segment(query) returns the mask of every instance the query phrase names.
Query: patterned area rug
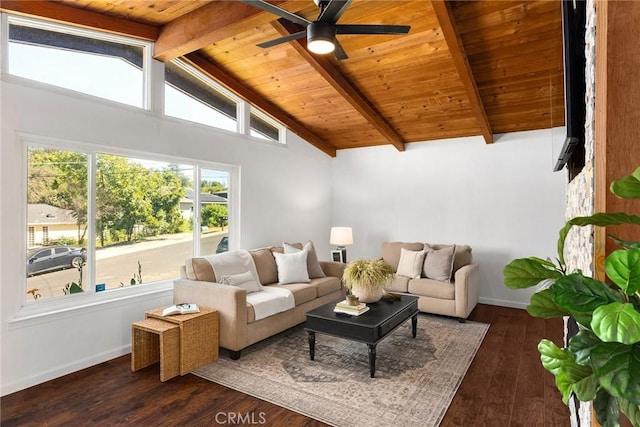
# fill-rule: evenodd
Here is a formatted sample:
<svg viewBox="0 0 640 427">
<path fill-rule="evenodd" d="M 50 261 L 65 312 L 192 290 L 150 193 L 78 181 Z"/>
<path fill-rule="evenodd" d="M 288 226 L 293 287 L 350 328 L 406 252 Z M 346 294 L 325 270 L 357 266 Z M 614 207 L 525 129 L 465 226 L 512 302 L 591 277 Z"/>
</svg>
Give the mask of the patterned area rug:
<svg viewBox="0 0 640 427">
<path fill-rule="evenodd" d="M 343 427 L 372 426 L 436 426 L 440 423 L 480 345 L 490 325 L 474 322 L 460 323 L 454 319 L 421 314 L 418 318 L 418 333 L 415 339 L 411 338 L 411 322 L 408 321 L 377 345 L 376 378 L 369 377 L 367 345 L 316 333 L 315 361 L 309 359 L 307 334 L 302 324 L 242 351 L 242 357 L 236 361 L 229 360 L 227 351 L 221 349 L 219 361 L 198 369 L 194 373 L 204 378 L 335 426 Z"/>
</svg>

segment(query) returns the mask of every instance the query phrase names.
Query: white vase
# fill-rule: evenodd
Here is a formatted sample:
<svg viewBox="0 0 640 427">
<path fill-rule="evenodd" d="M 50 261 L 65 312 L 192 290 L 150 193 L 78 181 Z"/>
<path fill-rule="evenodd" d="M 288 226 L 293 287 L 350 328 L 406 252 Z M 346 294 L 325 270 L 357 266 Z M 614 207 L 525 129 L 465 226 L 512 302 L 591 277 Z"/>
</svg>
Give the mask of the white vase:
<svg viewBox="0 0 640 427">
<path fill-rule="evenodd" d="M 358 296 L 359 302 L 366 303 L 372 303 L 376 302 L 380 300 L 384 293 L 384 289 L 382 288 L 371 289 L 367 287 L 353 286 L 351 290 L 352 295 Z"/>
</svg>

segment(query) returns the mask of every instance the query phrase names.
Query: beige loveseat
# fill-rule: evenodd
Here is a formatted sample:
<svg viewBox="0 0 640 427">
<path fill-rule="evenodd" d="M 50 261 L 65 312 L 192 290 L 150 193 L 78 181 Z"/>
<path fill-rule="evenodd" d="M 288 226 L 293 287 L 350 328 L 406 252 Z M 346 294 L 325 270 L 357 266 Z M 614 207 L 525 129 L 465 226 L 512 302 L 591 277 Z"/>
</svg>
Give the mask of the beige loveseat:
<svg viewBox="0 0 640 427">
<path fill-rule="evenodd" d="M 440 255 L 444 252 L 451 250 L 451 245 L 397 242 L 383 242 L 381 250 L 383 259 L 391 265 L 395 274 L 392 282 L 386 289 L 391 292 L 400 292 L 418 296 L 418 309 L 423 312 L 438 314 L 456 317 L 463 321 L 467 318 L 478 302 L 478 265 L 473 263 L 470 246 L 464 245 L 456 245 L 450 260 L 451 265 L 442 265 L 442 261 L 447 258 Z M 398 274 L 398 269 L 404 248 L 405 254 L 413 257 L 406 257 L 403 267 L 417 267 L 412 273 Z M 446 270 L 444 277 L 442 271 L 432 272 L 436 279 L 430 277 L 431 273 L 430 269 Z M 440 265 L 432 265 L 437 261 Z M 424 256 L 422 262 L 419 256 Z M 415 264 L 410 263 L 414 260 Z"/>
<path fill-rule="evenodd" d="M 314 251 L 310 257 L 309 276 L 315 276 L 308 282 L 279 284 L 279 272 L 274 253 L 284 253 L 283 246 L 244 251 L 250 254 L 261 285 L 268 288 L 283 288 L 292 292 L 295 307 L 268 317 L 257 320 L 254 308 L 247 300 L 247 290 L 241 287 L 220 283 L 209 257 L 188 258 L 181 270 L 181 278 L 174 282 L 174 303 L 188 302 L 219 310 L 219 346 L 230 350 L 231 359 L 238 359 L 242 349 L 248 346 L 305 321 L 305 313 L 321 305 L 343 298 L 346 292 L 341 280 L 345 264 L 334 262 L 318 262 Z M 291 245 L 301 250 L 303 245 L 298 243 Z M 315 263 L 315 275 L 311 265 Z"/>
</svg>

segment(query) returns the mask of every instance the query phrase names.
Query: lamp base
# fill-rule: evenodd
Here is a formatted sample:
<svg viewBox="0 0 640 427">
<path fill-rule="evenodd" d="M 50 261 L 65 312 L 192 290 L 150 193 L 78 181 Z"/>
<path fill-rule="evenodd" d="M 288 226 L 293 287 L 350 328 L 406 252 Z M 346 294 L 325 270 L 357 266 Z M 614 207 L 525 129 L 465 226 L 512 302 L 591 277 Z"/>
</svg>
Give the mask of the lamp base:
<svg viewBox="0 0 640 427">
<path fill-rule="evenodd" d="M 347 263 L 347 256 L 346 247 L 342 246 L 338 246 L 337 249 L 340 252 L 341 256 L 341 262 L 346 263 Z"/>
</svg>

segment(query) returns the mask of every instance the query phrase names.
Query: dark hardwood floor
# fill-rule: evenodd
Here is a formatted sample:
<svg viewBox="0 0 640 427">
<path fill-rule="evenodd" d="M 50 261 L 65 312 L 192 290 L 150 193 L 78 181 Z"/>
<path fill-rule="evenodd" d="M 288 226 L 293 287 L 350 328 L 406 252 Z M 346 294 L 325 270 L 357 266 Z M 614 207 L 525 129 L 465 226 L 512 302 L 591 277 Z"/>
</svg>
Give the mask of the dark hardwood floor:
<svg viewBox="0 0 640 427">
<path fill-rule="evenodd" d="M 258 425 L 275 426 L 324 426 L 325 424 L 272 404 L 232 390 L 190 374 L 161 384 L 157 365 L 134 373 L 130 372 L 130 356 L 127 355 L 1 398 L 1 426 L 213 426 L 217 425 L 242 426 Z M 536 346 L 541 338 L 548 338 L 560 344 L 562 340 L 562 322 L 558 320 L 544 320 L 531 317 L 526 311 L 480 304 L 473 312 L 469 319 L 492 324 L 441 425 L 446 426 L 569 426 L 569 409 L 563 405 L 552 376 L 542 368 Z"/>
</svg>

